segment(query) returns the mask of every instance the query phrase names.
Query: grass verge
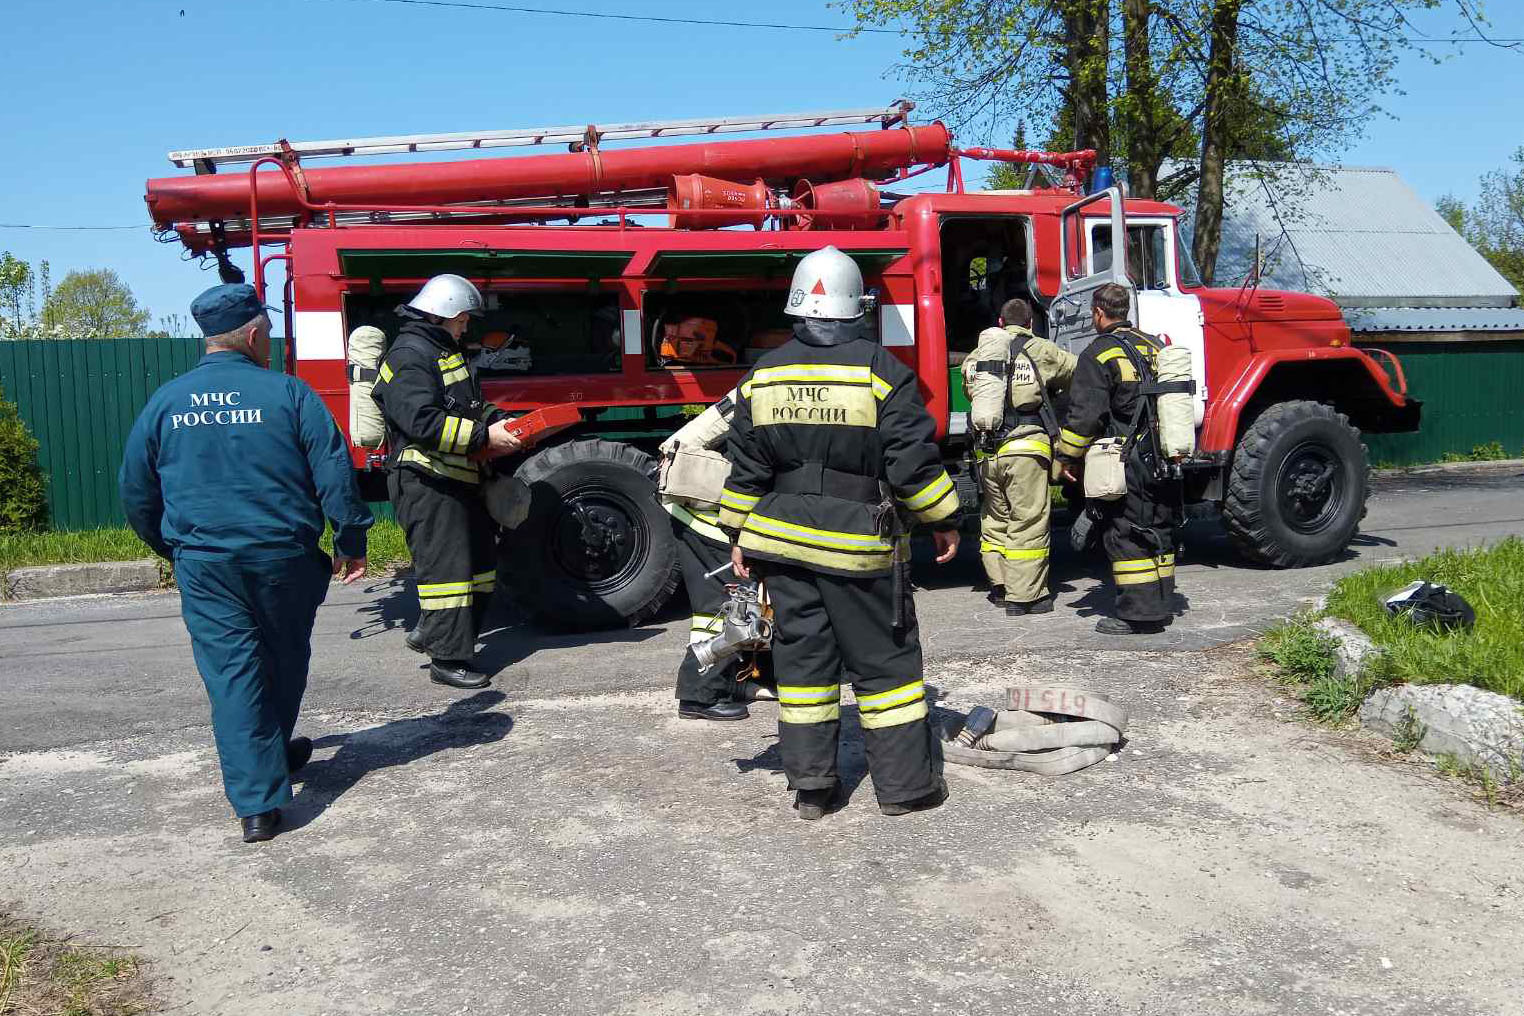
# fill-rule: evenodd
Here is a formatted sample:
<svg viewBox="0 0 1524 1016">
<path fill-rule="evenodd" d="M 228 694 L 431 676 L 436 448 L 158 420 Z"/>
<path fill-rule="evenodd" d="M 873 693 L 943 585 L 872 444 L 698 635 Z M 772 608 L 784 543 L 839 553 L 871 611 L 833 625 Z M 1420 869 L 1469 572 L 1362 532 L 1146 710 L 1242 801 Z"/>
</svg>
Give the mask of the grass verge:
<svg viewBox="0 0 1524 1016">
<path fill-rule="evenodd" d="M 54 939 L 0 908 L 0 1016 L 134 1016 L 159 1010 L 141 960 L 123 948 L 77 945 L 66 939 Z"/>
<path fill-rule="evenodd" d="M 0 573 L 22 567 L 45 565 L 131 560 L 154 557 L 153 552 L 127 527 L 77 531 L 65 531 L 21 534 L 0 534 Z M 369 535 L 369 560 L 371 568 L 380 569 L 406 564 L 410 559 L 401 527 L 391 519 L 377 520 Z M 331 552 L 331 534 L 325 533 L 321 544 L 326 552 Z"/>
<path fill-rule="evenodd" d="M 1524 700 L 1524 555 L 1524 538 L 1510 537 L 1492 546 L 1467 550 L 1445 550 L 1410 563 L 1361 569 L 1337 581 L 1328 599 L 1327 614 L 1348 619 L 1365 631 L 1384 652 L 1374 666 L 1381 681 L 1397 683 L 1464 683 Z M 1387 595 L 1419 578 L 1445 584 L 1470 602 L 1478 614 L 1474 629 L 1447 633 L 1415 626 L 1404 618 L 1388 616 L 1381 602 Z"/>
<path fill-rule="evenodd" d="M 1279 682 L 1303 702 L 1310 714 L 1320 722 L 1334 724 L 1342 722 L 1351 717 L 1374 688 L 1387 681 L 1380 672 L 1364 672 L 1353 675 L 1338 675 L 1335 668 L 1336 646 L 1331 638 L 1315 626 L 1318 614 L 1300 614 L 1266 633 L 1257 650 L 1260 658 L 1271 665 Z"/>
</svg>

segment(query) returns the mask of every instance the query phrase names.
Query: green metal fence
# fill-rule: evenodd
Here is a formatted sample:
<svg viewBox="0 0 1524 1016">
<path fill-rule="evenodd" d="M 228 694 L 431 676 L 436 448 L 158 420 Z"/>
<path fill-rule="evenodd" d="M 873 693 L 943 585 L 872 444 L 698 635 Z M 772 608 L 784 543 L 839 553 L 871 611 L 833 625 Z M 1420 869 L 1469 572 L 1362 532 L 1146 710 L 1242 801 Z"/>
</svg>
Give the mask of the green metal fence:
<svg viewBox="0 0 1524 1016">
<path fill-rule="evenodd" d="M 57 529 L 89 528 L 124 523 L 117 492 L 117 474 L 128 432 L 150 394 L 163 383 L 184 372 L 198 361 L 204 348 L 200 339 L 125 338 L 63 341 L 37 340 L 0 342 L 0 382 L 6 398 L 17 403 L 22 417 L 39 443 L 39 461 L 47 480 L 52 526 Z"/>
<path fill-rule="evenodd" d="M 1408 380 L 1409 392 L 1424 403 L 1420 430 L 1412 434 L 1369 434 L 1365 438 L 1372 464 L 1399 465 L 1438 461 L 1449 455 L 1468 455 L 1474 448 L 1499 442 L 1507 457 L 1524 457 L 1524 342 L 1473 342 L 1393 343 L 1386 347 L 1398 356 Z"/>
</svg>

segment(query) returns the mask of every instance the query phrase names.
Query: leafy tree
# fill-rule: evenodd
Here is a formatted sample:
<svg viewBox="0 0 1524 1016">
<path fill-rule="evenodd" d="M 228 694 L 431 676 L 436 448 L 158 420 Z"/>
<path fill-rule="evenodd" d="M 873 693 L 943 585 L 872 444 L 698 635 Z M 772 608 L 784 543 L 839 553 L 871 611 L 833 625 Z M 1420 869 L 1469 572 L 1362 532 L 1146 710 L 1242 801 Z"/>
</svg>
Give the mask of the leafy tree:
<svg viewBox="0 0 1524 1016">
<path fill-rule="evenodd" d="M 14 257 L 8 250 L 0 254 L 0 320 L 12 328 L 18 328 L 28 315 L 31 305 L 34 282 L 31 268 L 28 263 Z"/>
<path fill-rule="evenodd" d="M 38 444 L 28 431 L 15 404 L 4 399 L 4 392 L 0 390 L 0 534 L 43 530 L 47 523 L 47 506 L 44 482 L 37 461 Z"/>
<path fill-rule="evenodd" d="M 1491 171 L 1481 177 L 1479 199 L 1469 208 L 1453 196 L 1447 195 L 1436 201 L 1436 210 L 1517 290 L 1524 294 L 1524 146 L 1511 156 L 1512 167 Z"/>
<path fill-rule="evenodd" d="M 1409 15 L 1448 6 L 1471 32 L 1485 26 L 1473 0 L 837 0 L 863 27 L 893 25 L 905 30 L 910 40 L 898 70 L 920 83 L 920 99 L 959 128 L 971 128 L 986 139 L 1017 116 L 1052 126 L 1053 147 L 1093 147 L 1123 163 L 1133 195 L 1156 197 L 1161 167 L 1170 159 L 1196 160 L 1194 252 L 1205 279 L 1210 283 L 1219 248 L 1226 161 L 1237 159 L 1305 158 L 1345 147 L 1356 139 L 1383 96 L 1394 90 L 1394 68 L 1403 52 L 1418 47 Z"/>
<path fill-rule="evenodd" d="M 134 337 L 143 335 L 150 319 L 150 311 L 139 307 L 129 287 L 110 269 L 94 269 L 68 273 L 44 304 L 41 317 L 44 328 L 57 330 L 69 335 L 88 338 Z"/>
</svg>

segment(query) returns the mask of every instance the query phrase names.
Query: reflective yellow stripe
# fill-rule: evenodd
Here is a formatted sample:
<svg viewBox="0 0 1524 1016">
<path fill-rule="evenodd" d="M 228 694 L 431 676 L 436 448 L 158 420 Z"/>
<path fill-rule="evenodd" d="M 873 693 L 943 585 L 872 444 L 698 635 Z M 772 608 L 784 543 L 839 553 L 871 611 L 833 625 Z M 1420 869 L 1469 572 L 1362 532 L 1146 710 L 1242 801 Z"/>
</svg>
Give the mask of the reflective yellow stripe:
<svg viewBox="0 0 1524 1016">
<path fill-rule="evenodd" d="M 461 417 L 447 416 L 443 425 L 438 445 L 440 451 L 452 453 L 456 451 L 455 442 L 461 420 Z"/>
<path fill-rule="evenodd" d="M 922 523 L 933 523 L 938 522 L 954 514 L 959 509 L 959 502 L 955 489 L 949 488 L 940 499 L 929 508 L 913 513 L 914 517 Z"/>
<path fill-rule="evenodd" d="M 1038 548 L 1006 549 L 1000 551 L 1006 560 L 1033 560 L 1047 558 L 1050 552 L 1049 548 L 1045 547 Z"/>
<path fill-rule="evenodd" d="M 423 466 L 431 472 L 444 477 L 472 484 L 479 483 L 480 475 L 474 464 L 462 456 L 431 454 L 415 447 L 407 447 L 399 454 L 399 461 L 416 463 Z"/>
<path fill-rule="evenodd" d="M 889 552 L 893 547 L 881 536 L 821 530 L 766 517 L 753 512 L 746 518 L 745 529 L 765 535 L 783 538 L 810 545 L 833 549 Z"/>
<path fill-rule="evenodd" d="M 1113 562 L 1111 566 L 1114 573 L 1152 570 L 1157 567 L 1157 561 L 1152 558 L 1121 560 Z"/>
<path fill-rule="evenodd" d="M 779 705 L 779 719 L 780 723 L 801 724 L 831 722 L 839 719 L 840 711 L 839 701 L 818 705 Z"/>
<path fill-rule="evenodd" d="M 792 686 L 778 685 L 777 690 L 780 703 L 795 705 L 810 704 L 840 700 L 840 684 L 834 684 L 825 686 Z"/>
<path fill-rule="evenodd" d="M 720 543 L 728 543 L 729 539 L 718 526 L 721 521 L 719 515 L 696 511 L 676 502 L 669 502 L 664 505 L 665 510 L 677 520 L 704 538 Z M 740 522 L 744 522 L 743 516 Z"/>
<path fill-rule="evenodd" d="M 456 438 L 457 450 L 462 454 L 468 453 L 470 446 L 470 442 L 475 426 L 475 421 L 468 418 L 460 418 L 459 432 Z"/>
<path fill-rule="evenodd" d="M 1003 554 L 1003 548 L 999 545 L 987 540 L 981 540 L 980 545 L 980 553 L 990 553 Z"/>
<path fill-rule="evenodd" d="M 883 692 L 857 696 L 857 702 L 860 712 L 876 712 L 886 710 L 924 697 L 925 690 L 923 681 L 919 679 Z"/>
<path fill-rule="evenodd" d="M 1114 582 L 1119 586 L 1125 585 L 1142 584 L 1157 582 L 1161 576 L 1155 569 L 1146 572 L 1132 573 L 1118 573 L 1113 576 Z"/>
<path fill-rule="evenodd" d="M 472 595 L 469 593 L 462 595 L 437 597 L 420 600 L 420 610 L 438 610 L 468 607 L 472 606 Z"/>
<path fill-rule="evenodd" d="M 892 386 L 866 366 L 811 364 L 796 364 L 760 369 L 741 388 L 742 397 L 751 398 L 753 387 L 791 383 L 830 382 L 869 385 L 879 400 L 885 399 L 892 391 Z"/>
<path fill-rule="evenodd" d="M 750 495 L 734 491 L 728 488 L 723 488 L 720 503 L 722 507 L 727 507 L 743 513 L 750 512 L 760 500 L 760 495 Z"/>
<path fill-rule="evenodd" d="M 723 627 L 723 618 L 715 615 L 696 614 L 691 616 L 690 625 L 690 644 L 693 644 L 706 641 L 714 635 L 719 634 Z"/>
<path fill-rule="evenodd" d="M 382 381 L 389 382 L 394 377 L 394 373 L 388 364 L 383 362 L 379 371 L 379 376 Z"/>
<path fill-rule="evenodd" d="M 469 593 L 473 586 L 473 581 L 468 581 L 426 584 L 419 584 L 417 589 L 419 597 L 431 597 L 465 593 Z"/>
<path fill-rule="evenodd" d="M 474 576 L 471 583 L 474 591 L 480 593 L 494 590 L 496 583 L 496 570 L 479 573 Z"/>
<path fill-rule="evenodd" d="M 1083 450 L 1093 442 L 1094 438 L 1081 435 L 1066 428 L 1062 428 L 1060 434 L 1060 442 L 1078 449 Z"/>
<path fill-rule="evenodd" d="M 1167 554 L 1162 556 L 1158 559 L 1157 568 L 1158 572 L 1161 578 L 1166 577 L 1172 577 L 1175 573 L 1175 554 Z"/>
<path fill-rule="evenodd" d="M 743 527 L 747 516 L 746 512 L 741 512 L 728 508 L 722 508 L 719 514 L 719 525 L 725 528 L 739 530 Z M 728 543 L 728 537 L 724 538 Z"/>
<path fill-rule="evenodd" d="M 838 572 L 852 574 L 888 571 L 896 558 L 896 554 L 887 549 L 868 553 L 822 549 L 770 537 L 748 530 L 742 530 L 738 543 L 745 550 L 796 563 L 812 565 Z M 900 558 L 908 560 L 908 540 L 902 540 Z"/>
<path fill-rule="evenodd" d="M 1114 346 L 1103 351 L 1096 356 L 1096 360 L 1101 363 L 1105 363 L 1118 358 L 1126 356 L 1125 350 Z"/>
<path fill-rule="evenodd" d="M 469 371 L 465 368 L 459 368 L 443 374 L 442 379 L 443 383 L 447 385 L 455 383 L 469 378 Z"/>
<path fill-rule="evenodd" d="M 464 366 L 465 362 L 461 353 L 455 353 L 439 358 L 438 365 L 441 372 L 447 372 Z"/>
<path fill-rule="evenodd" d="M 923 698 L 912 702 L 875 712 L 860 712 L 859 720 L 863 729 L 879 729 L 911 723 L 925 718 L 928 714 L 928 704 Z"/>
<path fill-rule="evenodd" d="M 953 482 L 944 470 L 940 475 L 916 493 L 907 498 L 901 499 L 906 508 L 912 511 L 919 511 L 925 509 L 938 500 L 948 491 L 953 488 Z"/>
<path fill-rule="evenodd" d="M 998 450 L 999 455 L 1033 455 L 1045 458 L 1052 457 L 1052 444 L 1045 438 L 1026 437 L 1012 439 L 1001 445 Z"/>
</svg>

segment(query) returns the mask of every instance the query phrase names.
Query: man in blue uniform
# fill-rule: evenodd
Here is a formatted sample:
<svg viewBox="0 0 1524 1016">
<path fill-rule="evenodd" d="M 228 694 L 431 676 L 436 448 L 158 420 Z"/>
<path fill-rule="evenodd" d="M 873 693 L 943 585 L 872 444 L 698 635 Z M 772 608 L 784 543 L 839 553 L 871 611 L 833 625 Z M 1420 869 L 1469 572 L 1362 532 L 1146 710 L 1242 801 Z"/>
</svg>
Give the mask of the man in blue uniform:
<svg viewBox="0 0 1524 1016">
<path fill-rule="evenodd" d="M 223 284 L 201 294 L 190 309 L 206 336 L 206 355 L 187 373 L 163 386 L 152 396 L 130 433 L 120 474 L 121 495 L 130 525 L 157 554 L 174 561 L 182 612 L 199 672 L 207 689 L 226 795 L 241 821 L 244 842 L 269 840 L 280 824 L 279 807 L 292 799 L 290 776 L 311 758 L 311 739 L 292 737 L 307 679 L 312 627 L 332 574 L 352 583 L 366 574 L 366 532 L 374 521 L 355 484 L 346 443 L 325 405 L 302 380 L 269 370 L 270 321 L 252 286 Z M 332 561 L 318 548 L 326 519 L 333 523 L 335 555 Z"/>
</svg>

